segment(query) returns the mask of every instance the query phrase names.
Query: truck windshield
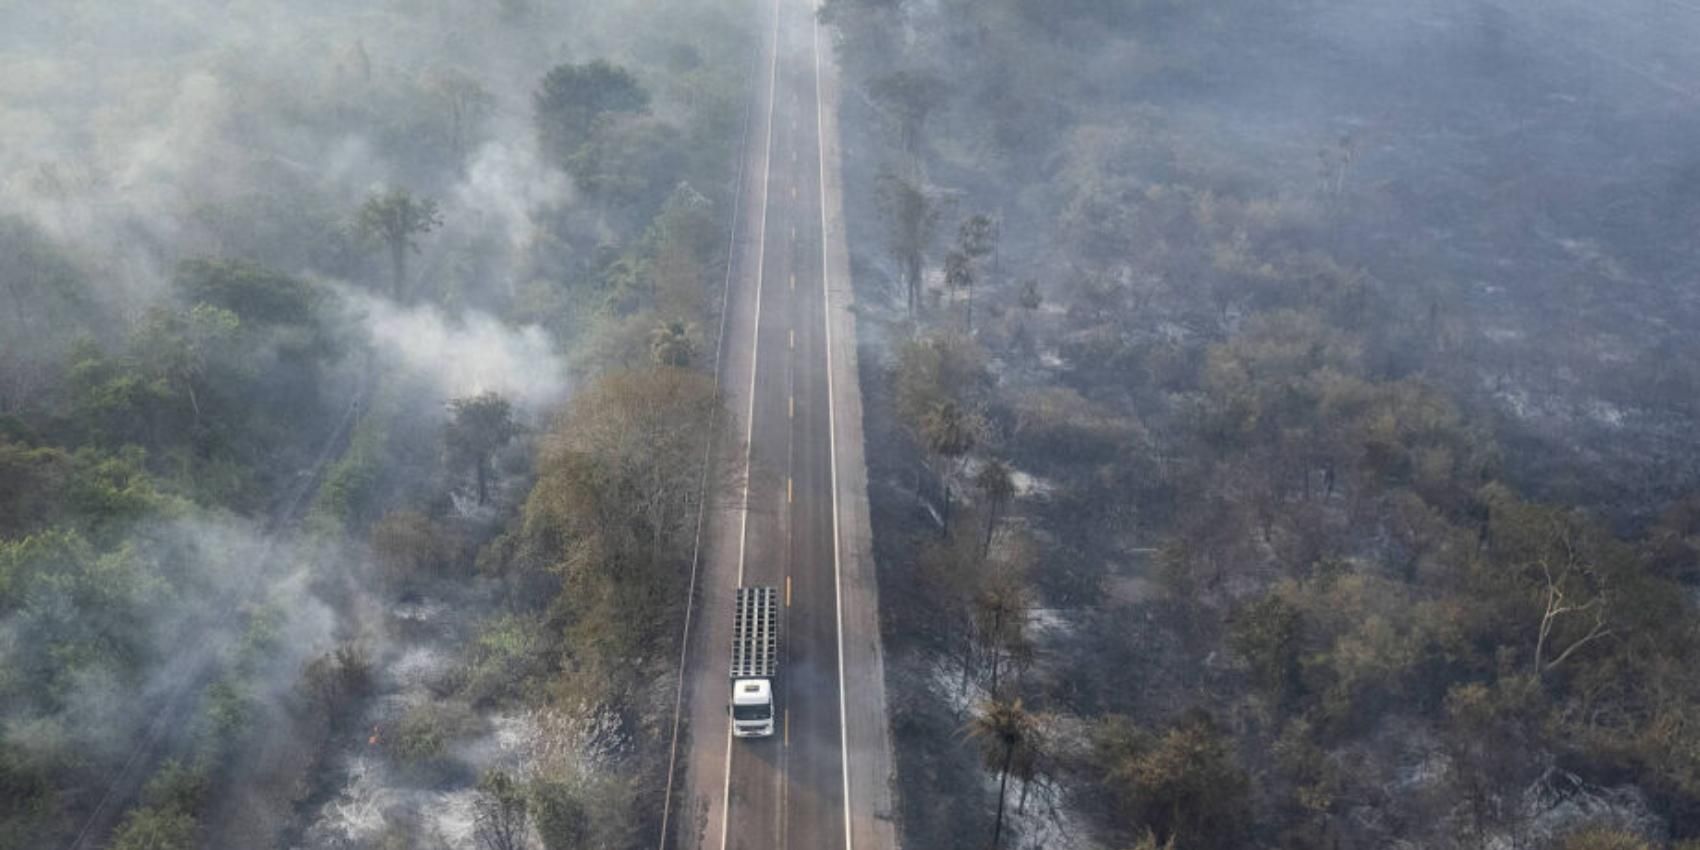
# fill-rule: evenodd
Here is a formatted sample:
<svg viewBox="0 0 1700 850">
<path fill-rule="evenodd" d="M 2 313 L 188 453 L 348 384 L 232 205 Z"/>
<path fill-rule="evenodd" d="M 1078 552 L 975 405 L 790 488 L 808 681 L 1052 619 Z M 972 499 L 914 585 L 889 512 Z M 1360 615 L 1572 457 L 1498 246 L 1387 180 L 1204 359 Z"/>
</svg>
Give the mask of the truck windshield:
<svg viewBox="0 0 1700 850">
<path fill-rule="evenodd" d="M 735 705 L 732 710 L 734 720 L 741 721 L 764 721 L 771 718 L 771 706 L 749 705 L 745 706 Z"/>
</svg>

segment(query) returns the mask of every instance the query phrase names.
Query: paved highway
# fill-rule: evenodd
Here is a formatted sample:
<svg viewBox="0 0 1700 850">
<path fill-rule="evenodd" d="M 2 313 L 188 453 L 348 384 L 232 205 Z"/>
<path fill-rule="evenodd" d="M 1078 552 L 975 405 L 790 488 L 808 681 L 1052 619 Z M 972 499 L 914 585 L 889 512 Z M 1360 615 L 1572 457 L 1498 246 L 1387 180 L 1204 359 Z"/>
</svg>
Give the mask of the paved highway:
<svg viewBox="0 0 1700 850">
<path fill-rule="evenodd" d="M 661 846 L 708 850 L 785 848 L 883 850 L 896 847 L 890 782 L 892 773 L 869 528 L 854 326 L 842 219 L 835 105 L 837 86 L 827 34 L 816 25 L 814 0 L 754 0 L 752 13 L 764 16 L 766 33 L 752 91 L 717 370 L 733 425 L 717 440 L 719 461 L 740 473 L 732 492 L 719 492 L 704 525 L 696 601 L 686 647 L 683 714 L 688 732 L 674 759 L 683 781 L 672 783 Z M 726 709 L 733 589 L 741 585 L 773 585 L 783 598 L 777 735 L 771 739 L 731 739 Z"/>
</svg>

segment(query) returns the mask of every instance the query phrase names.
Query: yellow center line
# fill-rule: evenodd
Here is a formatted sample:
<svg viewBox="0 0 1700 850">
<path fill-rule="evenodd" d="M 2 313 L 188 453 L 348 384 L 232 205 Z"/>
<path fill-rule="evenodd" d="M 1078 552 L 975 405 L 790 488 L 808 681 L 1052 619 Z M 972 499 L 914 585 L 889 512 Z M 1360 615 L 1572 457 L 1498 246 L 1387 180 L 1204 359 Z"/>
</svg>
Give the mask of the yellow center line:
<svg viewBox="0 0 1700 850">
<path fill-rule="evenodd" d="M 786 607 L 790 607 L 792 598 L 792 580 L 790 575 L 786 575 Z"/>
<path fill-rule="evenodd" d="M 789 709 L 787 708 L 784 713 L 783 734 L 783 743 L 787 748 L 789 744 Z"/>
<path fill-rule="evenodd" d="M 788 476 L 787 483 L 787 500 L 789 504 L 793 501 L 793 480 Z"/>
</svg>

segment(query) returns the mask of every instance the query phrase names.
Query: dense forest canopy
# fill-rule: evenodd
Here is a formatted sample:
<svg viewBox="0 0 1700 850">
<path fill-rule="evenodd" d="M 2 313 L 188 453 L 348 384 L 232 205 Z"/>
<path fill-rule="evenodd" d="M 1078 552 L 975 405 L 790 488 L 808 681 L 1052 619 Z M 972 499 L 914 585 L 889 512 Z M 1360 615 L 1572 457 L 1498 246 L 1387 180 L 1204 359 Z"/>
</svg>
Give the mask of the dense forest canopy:
<svg viewBox="0 0 1700 850">
<path fill-rule="evenodd" d="M 650 823 L 660 780 L 659 706 L 646 693 L 671 675 L 682 607 L 680 527 L 702 493 L 698 436 L 719 413 L 702 351 L 721 273 L 754 22 L 744 4 L 717 0 L 562 5 L 521 0 L 371 4 L 153 1 L 6 5 L 0 19 L 0 375 L 0 847 L 522 847 L 628 846 Z M 639 455 L 668 494 L 602 487 Z M 631 517 L 600 542 L 580 511 Z"/>
</svg>

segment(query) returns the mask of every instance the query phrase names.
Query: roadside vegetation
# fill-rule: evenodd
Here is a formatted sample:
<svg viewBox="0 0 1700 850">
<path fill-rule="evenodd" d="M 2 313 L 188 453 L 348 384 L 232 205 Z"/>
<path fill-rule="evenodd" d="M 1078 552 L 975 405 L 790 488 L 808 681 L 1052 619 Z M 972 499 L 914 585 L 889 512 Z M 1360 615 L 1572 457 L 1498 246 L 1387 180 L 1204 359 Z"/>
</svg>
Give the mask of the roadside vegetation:
<svg viewBox="0 0 1700 850">
<path fill-rule="evenodd" d="M 823 14 L 838 30 L 853 259 L 862 316 L 868 447 L 904 844 L 930 848 L 1688 847 L 1700 834 L 1695 542 L 1690 412 L 1697 364 L 1687 303 L 1669 287 L 1693 267 L 1684 236 L 1662 242 L 1627 224 L 1692 216 L 1692 194 L 1663 206 L 1668 174 L 1621 164 L 1622 145 L 1663 156 L 1670 111 L 1634 77 L 1566 63 L 1566 41 L 1534 39 L 1518 4 L 1430 4 L 897 2 L 831 0 Z M 1408 36 L 1424 13 L 1444 24 L 1431 39 Z M 1534 150 L 1514 139 L 1566 139 Z"/>
<path fill-rule="evenodd" d="M 683 610 L 709 424 L 721 413 L 712 378 L 721 279 L 753 28 L 744 6 L 720 0 L 681 0 L 635 11 L 631 8 L 559 11 L 522 1 L 493 4 L 474 19 L 450 8 L 394 8 L 364 19 L 328 4 L 306 4 L 267 44 L 342 26 L 321 66 L 275 65 L 268 51 L 239 56 L 243 29 L 207 32 L 217 51 L 165 52 L 133 75 L 137 103 L 177 100 L 155 120 L 68 98 L 66 114 L 107 121 L 160 144 L 225 156 L 225 141 L 265 148 L 185 179 L 104 134 L 95 148 L 29 149 L 66 116 L 31 111 L 56 95 L 55 58 L 0 46 L 0 66 L 34 69 L 4 85 L 35 134 L 0 142 L 0 185 L 23 188 L 0 208 L 0 848 L 65 847 L 80 836 L 122 850 L 207 847 L 480 848 L 634 847 L 652 842 Z M 47 10 L 8 12 L 21 35 L 111 23 Z M 106 198 L 103 168 L 132 155 L 129 196 Z M 183 90 L 154 91 L 154 72 L 187 79 Z M 174 191 L 147 194 L 156 177 Z"/>
</svg>

